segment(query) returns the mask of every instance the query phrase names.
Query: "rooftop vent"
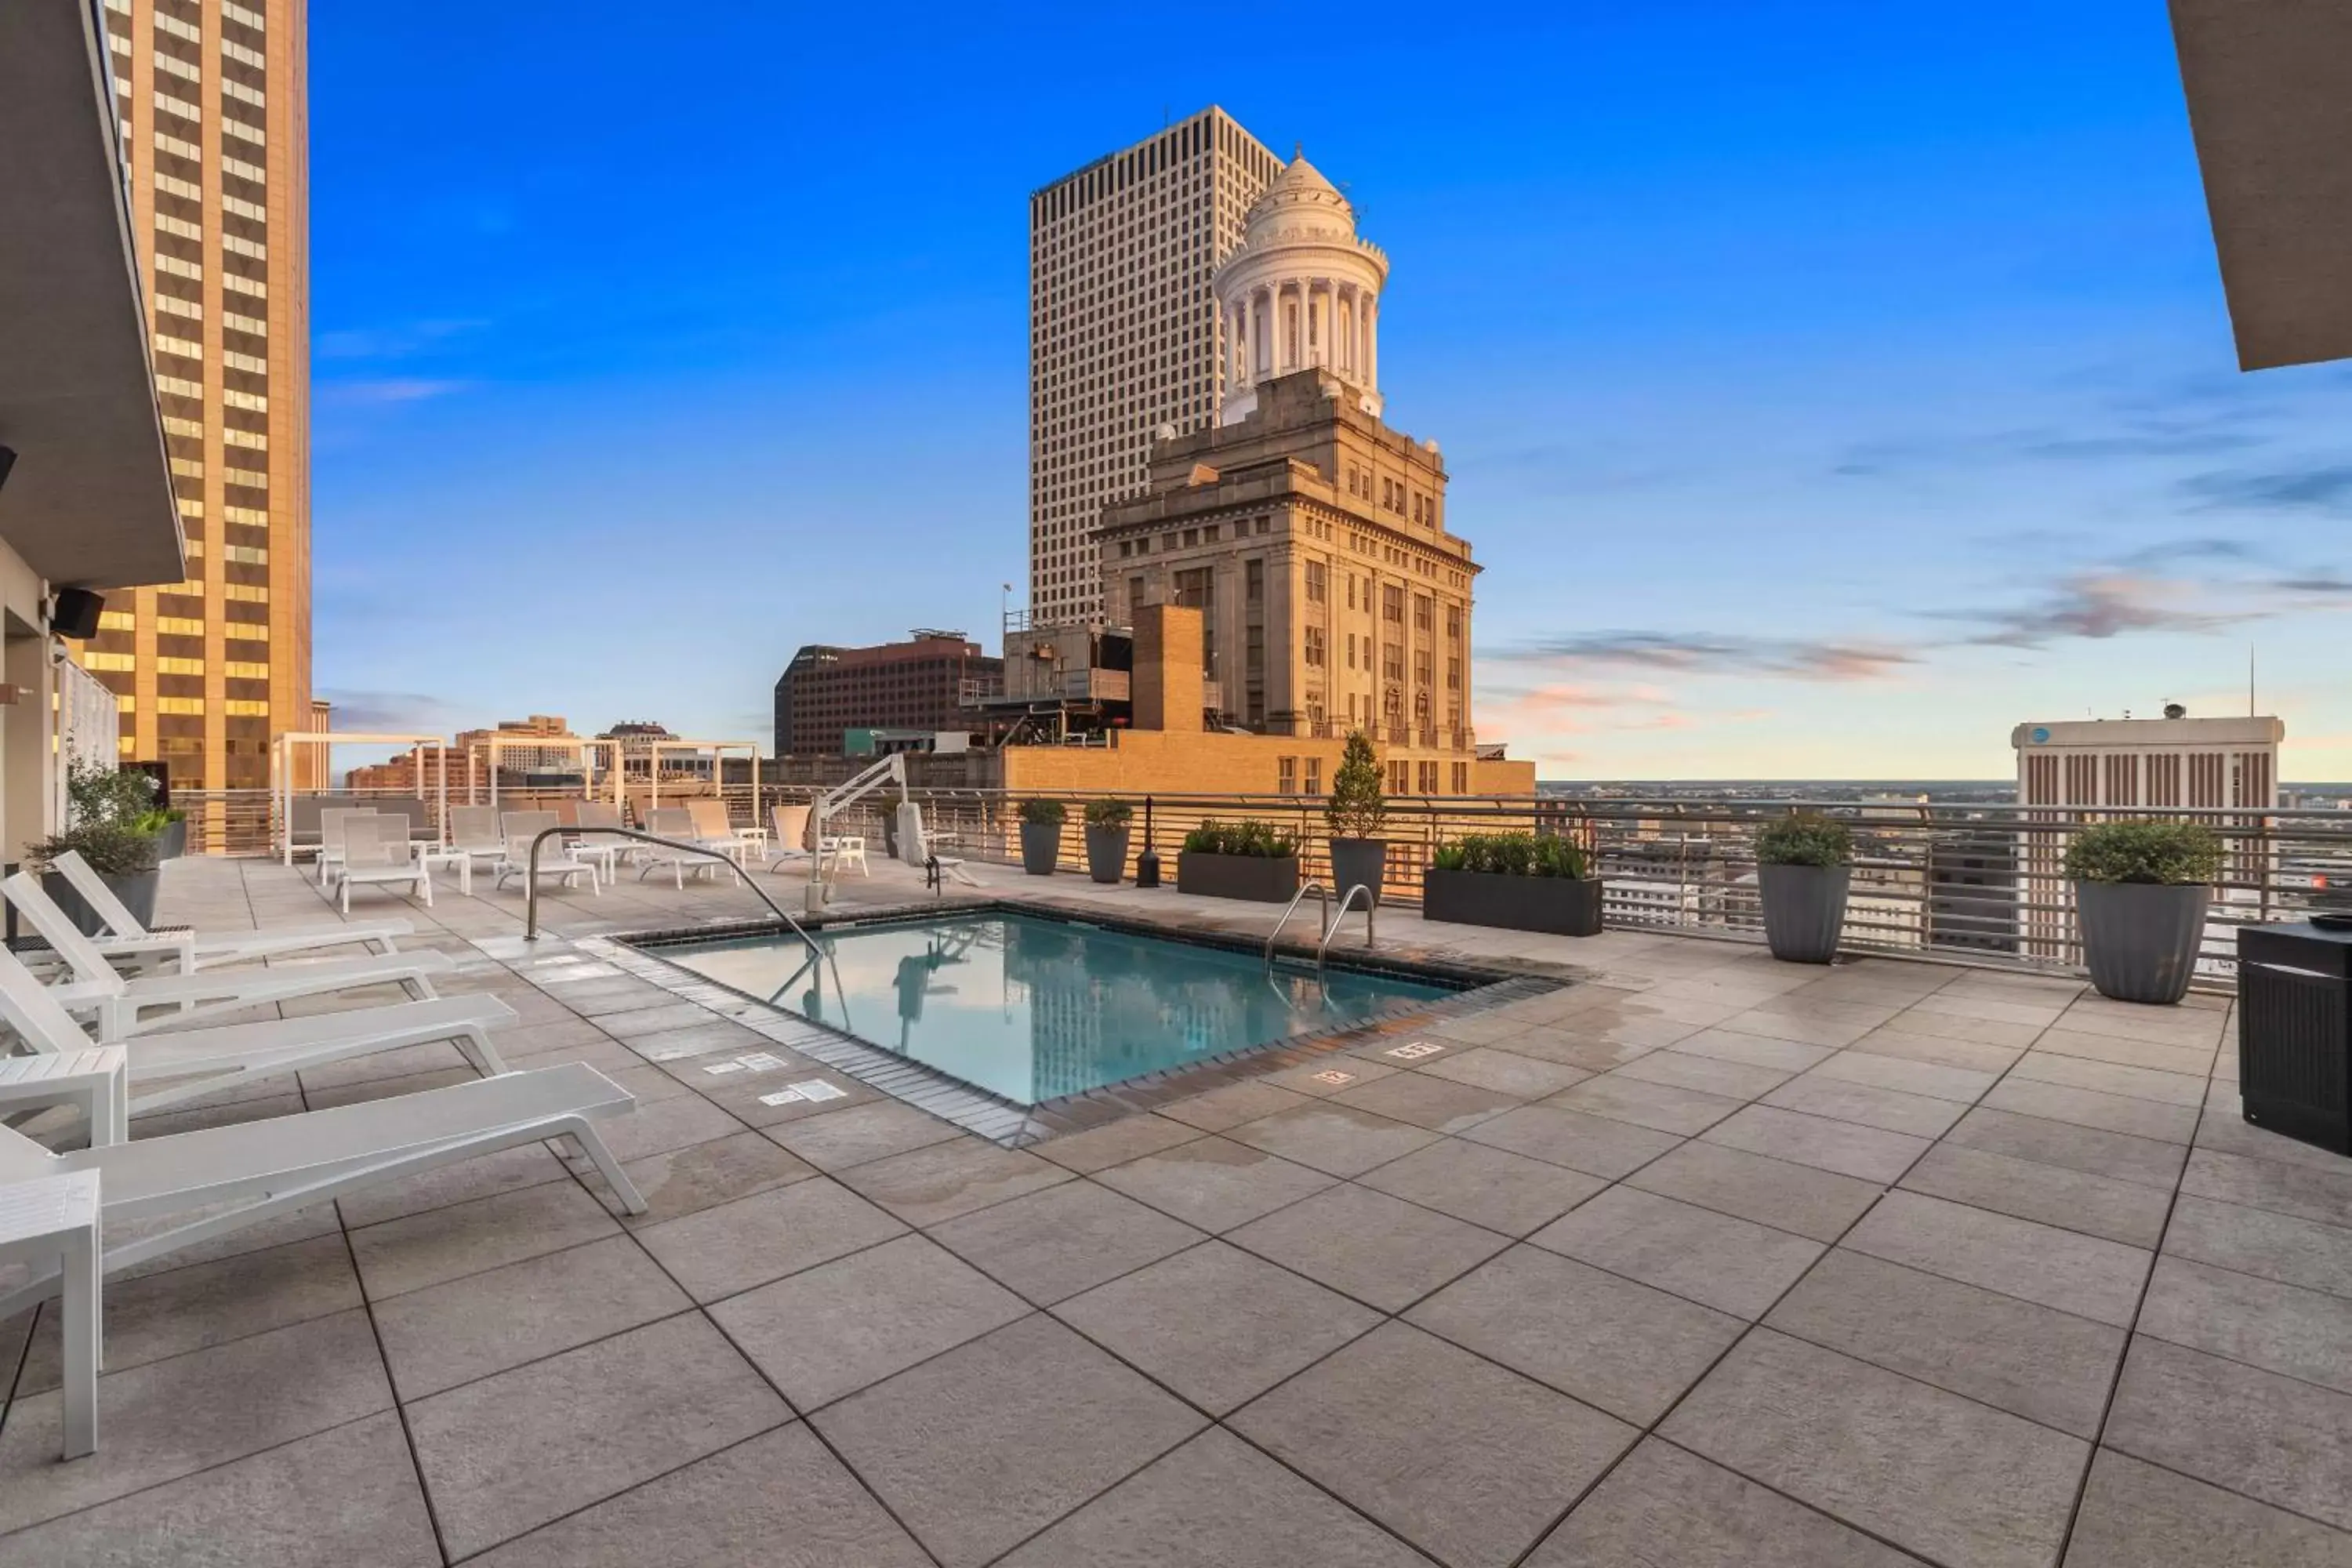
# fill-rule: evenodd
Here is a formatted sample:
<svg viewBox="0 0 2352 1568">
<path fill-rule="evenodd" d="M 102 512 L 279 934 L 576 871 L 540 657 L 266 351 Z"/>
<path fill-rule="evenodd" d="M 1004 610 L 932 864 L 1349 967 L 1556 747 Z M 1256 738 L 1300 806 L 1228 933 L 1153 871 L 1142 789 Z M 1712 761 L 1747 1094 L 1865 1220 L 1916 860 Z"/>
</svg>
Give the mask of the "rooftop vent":
<svg viewBox="0 0 2352 1568">
<path fill-rule="evenodd" d="M 2168 720 L 2181 720 L 2188 718 L 2188 710 L 2184 705 L 2177 702 L 2168 702 L 2162 707 L 2163 717 Z"/>
</svg>

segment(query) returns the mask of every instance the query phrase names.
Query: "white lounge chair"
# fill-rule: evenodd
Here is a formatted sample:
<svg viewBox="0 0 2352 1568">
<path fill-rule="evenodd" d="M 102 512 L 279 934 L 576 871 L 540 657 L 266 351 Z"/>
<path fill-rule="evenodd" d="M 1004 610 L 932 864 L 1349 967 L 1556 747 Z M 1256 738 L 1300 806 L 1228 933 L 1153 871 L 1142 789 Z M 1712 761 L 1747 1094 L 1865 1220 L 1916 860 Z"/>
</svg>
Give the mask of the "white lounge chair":
<svg viewBox="0 0 2352 1568">
<path fill-rule="evenodd" d="M 771 807 L 771 835 L 767 850 L 771 872 L 797 868 L 810 859 L 814 852 L 807 847 L 808 825 L 814 808 L 806 805 L 779 805 Z"/>
<path fill-rule="evenodd" d="M 919 805 L 910 801 L 901 804 L 898 809 L 898 832 L 903 858 L 910 864 L 925 871 L 927 886 L 944 892 L 944 879 L 950 879 L 966 886 L 980 887 L 984 885 L 967 871 L 965 858 L 935 855 L 924 826 Z"/>
<path fill-rule="evenodd" d="M 561 826 L 554 811 L 524 811 L 503 813 L 499 823 L 505 847 L 495 868 L 494 887 L 502 887 L 509 877 L 529 879 L 530 847 L 538 834 Z M 595 868 L 590 861 L 574 857 L 559 837 L 541 846 L 536 868 L 538 877 L 557 877 L 567 890 L 579 877 L 586 877 L 592 894 L 602 894 Z"/>
<path fill-rule="evenodd" d="M 742 868 L 748 852 L 758 841 L 737 833 L 723 800 L 705 798 L 689 801 L 687 807 L 692 826 L 694 841 L 728 855 L 739 868 Z"/>
<path fill-rule="evenodd" d="M 331 889 L 333 878 L 340 869 L 343 853 L 343 824 L 353 817 L 376 816 L 375 807 L 336 807 L 323 809 L 320 815 L 320 837 L 317 864 L 319 883 L 321 889 Z"/>
<path fill-rule="evenodd" d="M 404 984 L 426 999 L 434 996 L 430 976 L 446 973 L 454 964 L 446 953 L 428 952 L 276 964 L 267 968 L 205 969 L 189 973 L 125 977 L 117 973 L 104 953 L 80 932 L 28 874 L 18 872 L 0 882 L 0 889 L 68 966 L 72 978 L 47 989 L 69 1012 L 95 1012 L 101 1043 L 118 1043 L 164 1023 L 193 1023 L 205 1016 L 304 997 L 390 983 Z M 142 1019 L 148 1008 L 173 1009 L 163 1017 Z"/>
<path fill-rule="evenodd" d="M 172 929 L 152 930 L 142 925 L 77 851 L 66 851 L 52 861 L 52 868 L 63 875 L 109 931 L 90 940 L 104 952 L 173 950 L 192 957 L 194 968 L 356 943 L 387 954 L 395 951 L 395 938 L 413 934 L 413 925 L 405 920 L 321 924 L 250 931 L 192 931 Z"/>
<path fill-rule="evenodd" d="M 616 879 L 618 867 L 642 857 L 646 848 L 637 841 L 610 834 L 608 830 L 626 827 L 620 808 L 611 804 L 583 801 L 575 807 L 575 821 L 582 833 L 574 844 L 575 854 L 598 862 L 608 884 Z"/>
<path fill-rule="evenodd" d="M 449 811 L 450 829 L 449 850 L 493 866 L 503 857 L 505 844 L 499 829 L 500 814 L 496 806 L 452 806 Z"/>
<path fill-rule="evenodd" d="M 663 845 L 646 845 L 647 854 L 640 865 L 639 881 L 655 872 L 667 869 L 672 873 L 675 886 L 681 889 L 688 874 L 706 876 L 714 880 L 721 868 L 729 872 L 731 880 L 740 882 L 732 858 L 715 858 L 709 855 Z M 718 847 L 703 845 L 697 832 L 691 812 L 684 808 L 663 807 L 652 810 L 647 816 L 647 831 L 660 837 L 700 848 Z"/>
<path fill-rule="evenodd" d="M 14 1130 L 0 1126 L 0 1183 L 91 1169 L 100 1173 L 103 1226 L 109 1237 L 123 1237 L 105 1250 L 105 1268 L 115 1271 L 352 1191 L 511 1147 L 565 1136 L 577 1142 L 628 1213 L 645 1213 L 646 1204 L 591 1122 L 631 1110 L 635 1098 L 585 1063 L 572 1063 L 252 1123 L 207 1129 L 57 1154 Z M 0 1296 L 0 1319 L 57 1293 L 58 1278 L 50 1273 Z M 168 1228 L 134 1235 L 134 1221 L 181 1220 Z"/>
<path fill-rule="evenodd" d="M 343 822 L 343 858 L 337 880 L 341 913 L 350 913 L 352 889 L 356 886 L 404 888 L 428 908 L 433 901 L 428 868 L 410 842 L 407 818 L 400 816 L 380 815 Z"/>
<path fill-rule="evenodd" d="M 145 1113 L 236 1085 L 387 1050 L 448 1040 L 486 1077 L 507 1071 L 486 1030 L 513 1021 L 514 1011 L 494 996 L 474 994 L 400 1003 L 383 1006 L 143 1035 L 126 1043 L 133 1112 Z M 35 1053 L 67 1053 L 89 1048 L 93 1038 L 14 955 L 0 948 L 0 1017 Z"/>
</svg>

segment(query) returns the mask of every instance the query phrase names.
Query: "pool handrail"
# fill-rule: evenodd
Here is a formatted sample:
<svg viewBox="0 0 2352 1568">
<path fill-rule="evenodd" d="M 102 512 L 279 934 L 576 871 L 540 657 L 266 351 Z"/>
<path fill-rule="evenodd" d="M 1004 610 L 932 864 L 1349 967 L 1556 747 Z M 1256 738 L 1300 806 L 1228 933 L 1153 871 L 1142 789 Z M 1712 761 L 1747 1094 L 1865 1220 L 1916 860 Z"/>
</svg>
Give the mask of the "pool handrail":
<svg viewBox="0 0 2352 1568">
<path fill-rule="evenodd" d="M 1275 943 L 1281 931 L 1308 892 L 1318 894 L 1321 912 L 1319 925 L 1328 930 L 1329 922 L 1329 902 L 1328 888 L 1318 879 L 1308 879 L 1299 887 L 1291 899 L 1265 941 L 1263 952 L 1264 968 L 1269 973 L 1274 961 Z"/>
<path fill-rule="evenodd" d="M 1367 932 L 1365 945 L 1368 950 L 1375 946 L 1374 913 L 1377 902 L 1366 883 L 1352 884 L 1342 897 L 1337 915 L 1328 923 L 1319 942 L 1317 961 L 1318 972 L 1324 967 L 1329 942 L 1337 934 L 1339 925 L 1359 894 L 1363 894 Z"/>
<path fill-rule="evenodd" d="M 537 921 L 538 885 L 535 876 L 541 847 L 548 837 L 583 831 L 560 826 L 541 830 L 532 837 L 527 856 L 525 941 L 538 941 Z M 732 866 L 734 861 L 727 852 L 702 844 L 668 838 L 630 827 L 604 827 L 593 829 L 598 836 L 620 836 L 684 853 L 703 855 Z M 751 878 L 742 882 L 807 946 L 813 955 L 831 962 L 831 955 Z"/>
</svg>

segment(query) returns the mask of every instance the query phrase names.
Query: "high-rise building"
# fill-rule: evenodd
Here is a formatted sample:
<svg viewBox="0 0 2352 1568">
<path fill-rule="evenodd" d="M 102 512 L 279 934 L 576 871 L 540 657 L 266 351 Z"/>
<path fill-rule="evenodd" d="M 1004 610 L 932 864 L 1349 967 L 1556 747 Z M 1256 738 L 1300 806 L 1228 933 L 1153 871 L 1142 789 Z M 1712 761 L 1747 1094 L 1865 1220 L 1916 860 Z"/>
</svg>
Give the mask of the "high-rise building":
<svg viewBox="0 0 2352 1568">
<path fill-rule="evenodd" d="M 179 787 L 251 788 L 268 784 L 270 738 L 311 724 L 306 49 L 306 0 L 103 0 L 156 384 L 186 544 L 185 580 L 114 596 L 79 658 L 117 693 L 124 758 L 163 761 Z"/>
<path fill-rule="evenodd" d="M 1102 579 L 1094 536 L 1104 505 L 1146 488 L 1153 434 L 1165 425 L 1185 434 L 1214 424 L 1224 386 L 1223 326 L 1210 284 L 1218 266 L 1242 244 L 1244 217 L 1284 163 L 1223 110 L 1213 106 L 1040 188 L 1030 197 L 1031 276 L 1030 603 L 1032 618 L 1052 625 L 1101 616 Z"/>
</svg>

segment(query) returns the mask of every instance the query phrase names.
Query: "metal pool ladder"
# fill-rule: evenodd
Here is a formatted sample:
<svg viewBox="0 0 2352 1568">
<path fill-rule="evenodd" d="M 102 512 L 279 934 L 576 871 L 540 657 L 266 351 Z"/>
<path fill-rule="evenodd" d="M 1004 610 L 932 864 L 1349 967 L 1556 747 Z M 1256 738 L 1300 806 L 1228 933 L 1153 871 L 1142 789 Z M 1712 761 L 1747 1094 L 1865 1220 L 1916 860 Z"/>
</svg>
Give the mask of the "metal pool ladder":
<svg viewBox="0 0 2352 1568">
<path fill-rule="evenodd" d="M 1275 945 L 1280 932 L 1309 891 L 1318 894 L 1320 912 L 1317 963 L 1318 973 L 1324 968 L 1328 945 L 1358 896 L 1362 894 L 1366 925 L 1365 947 L 1373 948 L 1376 939 L 1374 921 L 1375 900 L 1366 884 L 1351 885 L 1344 894 L 1336 918 L 1330 911 L 1328 886 L 1312 879 L 1299 888 L 1267 938 L 1263 950 L 1264 967 L 1270 972 L 1274 959 Z"/>
</svg>

